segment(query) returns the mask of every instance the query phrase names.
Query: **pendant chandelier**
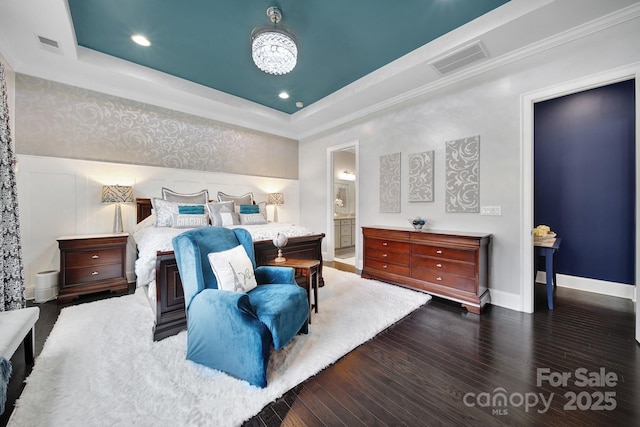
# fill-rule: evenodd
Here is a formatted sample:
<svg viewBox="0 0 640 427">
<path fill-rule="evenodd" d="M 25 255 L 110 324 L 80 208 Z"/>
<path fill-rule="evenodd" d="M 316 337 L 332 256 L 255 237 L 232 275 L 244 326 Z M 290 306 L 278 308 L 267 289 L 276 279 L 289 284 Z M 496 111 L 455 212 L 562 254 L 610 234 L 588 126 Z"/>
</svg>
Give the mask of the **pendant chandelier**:
<svg viewBox="0 0 640 427">
<path fill-rule="evenodd" d="M 280 75 L 286 74 L 293 70 L 297 62 L 297 45 L 292 35 L 284 29 L 276 27 L 282 18 L 282 12 L 276 7 L 269 7 L 267 10 L 267 15 L 273 23 L 273 27 L 260 27 L 253 30 L 251 36 L 251 47 L 252 57 L 255 64 L 259 69 L 269 74 Z"/>
</svg>

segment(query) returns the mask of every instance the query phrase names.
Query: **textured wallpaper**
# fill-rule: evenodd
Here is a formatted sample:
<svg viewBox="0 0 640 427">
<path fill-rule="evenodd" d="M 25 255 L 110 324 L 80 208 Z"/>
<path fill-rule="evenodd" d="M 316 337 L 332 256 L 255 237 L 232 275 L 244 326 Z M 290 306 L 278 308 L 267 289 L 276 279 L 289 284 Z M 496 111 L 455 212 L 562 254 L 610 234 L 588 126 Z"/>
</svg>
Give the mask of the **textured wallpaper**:
<svg viewBox="0 0 640 427">
<path fill-rule="evenodd" d="M 22 154 L 134 164 L 204 171 L 298 179 L 298 142 L 294 140 L 225 124 L 209 119 L 26 75 L 16 73 L 16 126 L 15 130 L 16 152 Z"/>
</svg>

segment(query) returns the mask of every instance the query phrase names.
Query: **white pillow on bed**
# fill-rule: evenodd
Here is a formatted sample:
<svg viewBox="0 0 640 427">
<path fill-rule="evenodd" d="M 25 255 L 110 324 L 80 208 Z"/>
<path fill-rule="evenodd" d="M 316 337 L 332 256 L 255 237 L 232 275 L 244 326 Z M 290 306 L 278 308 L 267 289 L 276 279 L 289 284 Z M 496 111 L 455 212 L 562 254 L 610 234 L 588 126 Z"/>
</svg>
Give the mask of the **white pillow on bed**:
<svg viewBox="0 0 640 427">
<path fill-rule="evenodd" d="M 267 224 L 267 220 L 263 214 L 259 213 L 254 213 L 256 214 L 239 214 L 240 218 L 240 224 L 244 225 L 248 225 Z"/>
<path fill-rule="evenodd" d="M 172 202 L 184 203 L 197 204 L 206 204 L 209 200 L 208 190 L 204 189 L 198 192 L 194 193 L 179 193 L 164 187 L 162 189 L 162 198 L 167 201 Z"/>
<path fill-rule="evenodd" d="M 208 214 L 185 214 L 173 213 L 172 228 L 195 228 L 207 226 L 209 225 L 209 218 Z"/>
<path fill-rule="evenodd" d="M 174 214 L 180 214 L 180 206 L 202 206 L 203 210 L 205 206 L 200 204 L 171 202 L 158 198 L 153 198 L 152 203 L 156 218 L 156 227 L 174 227 Z M 186 213 L 181 215 L 187 215 Z"/>
<path fill-rule="evenodd" d="M 231 249 L 220 252 L 213 252 L 208 254 L 208 258 L 212 269 L 218 283 L 218 289 L 239 292 L 248 292 L 257 286 L 252 262 L 241 244 Z"/>
<path fill-rule="evenodd" d="M 227 226 L 236 225 L 240 223 L 238 215 L 234 209 L 234 201 L 226 201 L 228 202 L 210 203 L 206 205 L 212 225 L 215 226 Z"/>
</svg>

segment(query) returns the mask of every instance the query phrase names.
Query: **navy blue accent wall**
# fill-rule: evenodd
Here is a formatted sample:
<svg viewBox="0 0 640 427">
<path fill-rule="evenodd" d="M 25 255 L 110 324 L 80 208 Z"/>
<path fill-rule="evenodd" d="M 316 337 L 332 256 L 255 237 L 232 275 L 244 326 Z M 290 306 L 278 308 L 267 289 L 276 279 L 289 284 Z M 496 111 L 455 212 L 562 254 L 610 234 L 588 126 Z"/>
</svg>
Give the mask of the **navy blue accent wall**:
<svg viewBox="0 0 640 427">
<path fill-rule="evenodd" d="M 635 232 L 635 81 L 630 80 L 538 103 L 534 107 L 534 225 L 547 224 L 562 238 L 561 247 L 554 260 L 557 273 L 621 283 L 634 284 Z"/>
</svg>

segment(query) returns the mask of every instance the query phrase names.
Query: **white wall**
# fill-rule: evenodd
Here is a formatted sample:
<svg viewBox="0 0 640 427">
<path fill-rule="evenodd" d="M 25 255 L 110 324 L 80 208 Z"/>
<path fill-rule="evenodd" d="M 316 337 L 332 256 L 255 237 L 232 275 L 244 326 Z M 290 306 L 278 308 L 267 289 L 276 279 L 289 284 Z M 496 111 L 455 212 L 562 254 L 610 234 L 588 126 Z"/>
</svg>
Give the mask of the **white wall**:
<svg viewBox="0 0 640 427">
<path fill-rule="evenodd" d="M 359 140 L 360 150 L 358 177 L 360 200 L 358 211 L 360 225 L 408 226 L 407 219 L 417 215 L 426 216 L 435 229 L 488 232 L 493 234 L 490 268 L 490 286 L 493 304 L 523 311 L 523 293 L 520 279 L 527 276 L 521 262 L 522 245 L 526 238 L 522 230 L 530 230 L 532 224 L 523 224 L 523 200 L 533 196 L 522 191 L 522 137 L 521 114 L 523 96 L 529 92 L 552 86 L 639 61 L 640 19 L 636 18 L 580 38 L 539 51 L 533 50 L 530 56 L 437 90 L 383 112 L 377 113 L 334 131 L 302 140 L 299 146 L 300 166 L 301 219 L 306 225 L 315 229 L 328 228 L 326 216 L 317 206 L 329 206 L 331 195 L 327 195 L 326 148 L 353 140 Z M 480 134 L 480 205 L 501 205 L 503 216 L 481 216 L 477 214 L 446 214 L 444 201 L 445 167 L 444 142 Z M 435 149 L 435 201 L 431 203 L 408 203 L 407 194 L 407 154 Z M 400 214 L 378 213 L 379 156 L 397 152 L 402 152 L 402 202 Z M 357 266 L 361 268 L 363 260 L 357 259 Z"/>
<path fill-rule="evenodd" d="M 102 184 L 132 185 L 135 197 L 145 198 L 160 197 L 162 186 L 180 192 L 194 192 L 207 188 L 211 198 L 215 199 L 219 190 L 229 194 L 242 194 L 252 191 L 257 202 L 266 201 L 266 194 L 273 192 L 284 192 L 285 204 L 278 207 L 278 221 L 299 224 L 299 185 L 297 180 L 270 178 L 242 175 L 215 173 L 101 162 L 23 155 L 18 155 L 17 179 L 23 253 L 25 268 L 25 285 L 28 298 L 33 298 L 36 272 L 59 269 L 59 252 L 56 238 L 65 235 L 107 233 L 112 233 L 115 209 L 113 205 L 104 205 L 100 203 Z M 124 231 L 131 234 L 136 220 L 135 204 L 122 205 L 123 225 Z M 128 249 L 127 276 L 134 281 L 135 244 L 130 236 Z"/>
</svg>

